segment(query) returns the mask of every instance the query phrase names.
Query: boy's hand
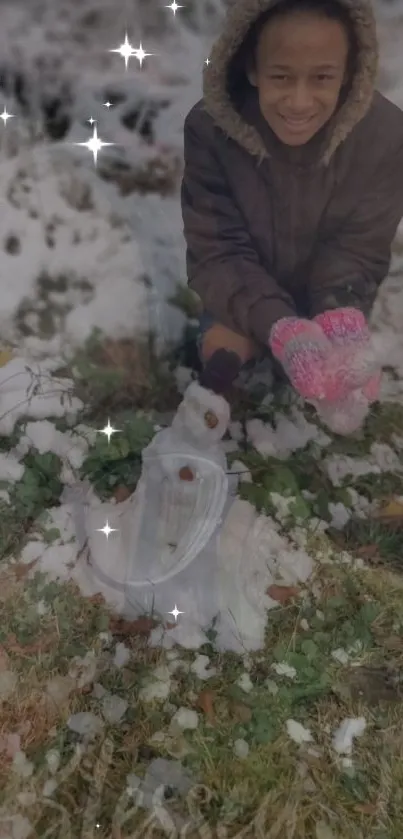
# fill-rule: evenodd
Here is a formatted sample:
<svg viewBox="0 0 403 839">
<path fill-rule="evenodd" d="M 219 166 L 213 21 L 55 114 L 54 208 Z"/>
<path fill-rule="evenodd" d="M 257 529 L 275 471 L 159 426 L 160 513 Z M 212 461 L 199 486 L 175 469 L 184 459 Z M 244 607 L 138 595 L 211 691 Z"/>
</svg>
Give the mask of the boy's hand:
<svg viewBox="0 0 403 839">
<path fill-rule="evenodd" d="M 269 340 L 269 345 L 273 354 L 282 365 L 292 385 L 304 399 L 311 401 L 335 402 L 346 399 L 354 390 L 361 390 L 369 403 L 377 400 L 379 393 L 381 375 L 372 345 L 370 332 L 364 317 L 360 311 L 346 308 L 329 311 L 318 316 L 312 321 L 295 317 L 280 319 L 272 328 Z"/>
<path fill-rule="evenodd" d="M 346 396 L 357 388 L 361 389 L 369 403 L 376 401 L 379 397 L 381 378 L 381 372 L 374 353 L 370 331 L 363 313 L 355 308 L 346 307 L 327 311 L 317 316 L 314 320 L 321 328 L 334 347 L 334 353 L 330 357 L 327 372 L 329 376 L 335 383 L 335 388 L 341 397 Z"/>
<path fill-rule="evenodd" d="M 295 317 L 281 319 L 274 324 L 270 333 L 269 346 L 273 354 L 283 367 L 292 385 L 303 398 L 309 400 L 319 400 L 326 399 L 328 395 L 325 367 L 329 363 L 331 355 L 334 351 L 332 344 L 319 324 L 308 320 Z"/>
</svg>

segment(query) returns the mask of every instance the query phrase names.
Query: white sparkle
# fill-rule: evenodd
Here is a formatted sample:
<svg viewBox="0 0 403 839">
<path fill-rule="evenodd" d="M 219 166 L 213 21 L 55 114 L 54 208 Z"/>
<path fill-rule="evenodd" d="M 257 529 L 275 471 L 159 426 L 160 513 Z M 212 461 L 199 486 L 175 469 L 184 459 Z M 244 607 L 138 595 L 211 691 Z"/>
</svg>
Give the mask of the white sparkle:
<svg viewBox="0 0 403 839">
<path fill-rule="evenodd" d="M 111 106 L 112 108 L 112 103 L 108 101 L 104 103 L 104 106 L 109 109 Z"/>
<path fill-rule="evenodd" d="M 108 520 L 107 520 L 103 528 L 101 528 L 97 529 L 97 532 L 105 533 L 104 534 L 108 540 L 109 539 L 109 535 L 113 532 L 117 532 L 117 529 L 111 528 L 110 528 Z"/>
<path fill-rule="evenodd" d="M 133 56 L 133 50 L 132 46 L 129 41 L 127 33 L 126 31 L 124 43 L 119 46 L 121 47 L 115 48 L 110 50 L 110 52 L 118 53 L 124 58 L 126 71 L 128 67 L 129 58 Z"/>
<path fill-rule="evenodd" d="M 175 608 L 170 612 L 168 612 L 168 614 L 172 614 L 176 622 L 179 615 L 184 614 L 184 612 L 182 612 L 177 609 L 177 605 L 175 603 Z"/>
<path fill-rule="evenodd" d="M 110 52 L 114 52 L 120 54 L 124 58 L 125 62 L 125 67 L 127 71 L 128 67 L 129 58 L 133 57 L 137 58 L 139 62 L 141 67 L 144 59 L 149 56 L 154 54 L 144 52 L 141 41 L 139 48 L 135 49 L 132 46 L 128 38 L 127 32 L 126 31 L 124 43 L 120 45 L 120 47 L 110 50 Z"/>
<path fill-rule="evenodd" d="M 175 17 L 177 10 L 183 8 L 183 6 L 177 4 L 176 1 L 177 0 L 173 0 L 173 2 L 169 5 L 168 5 L 165 7 L 171 9 Z"/>
<path fill-rule="evenodd" d="M 142 66 L 143 60 L 147 57 L 154 55 L 154 54 L 144 52 L 141 42 L 139 48 L 133 50 L 133 55 L 138 59 L 140 66 L 141 68 Z"/>
<path fill-rule="evenodd" d="M 90 125 L 93 125 L 95 121 L 92 117 L 88 120 L 88 121 Z"/>
<path fill-rule="evenodd" d="M 3 106 L 3 111 L 0 115 L 0 117 L 3 121 L 4 125 L 8 124 L 7 123 L 7 120 L 14 117 L 14 115 L 8 113 L 6 108 L 4 107 Z"/>
<path fill-rule="evenodd" d="M 116 145 L 114 143 L 104 142 L 98 137 L 96 124 L 93 129 L 93 133 L 92 138 L 85 142 L 77 142 L 73 145 L 86 147 L 93 154 L 95 166 L 97 163 L 98 153 L 103 147 Z"/>
<path fill-rule="evenodd" d="M 108 418 L 108 422 L 107 424 L 104 428 L 99 430 L 99 434 L 100 433 L 106 434 L 104 435 L 108 437 L 108 444 L 110 441 L 111 436 L 115 433 L 119 433 L 120 429 L 116 429 L 110 424 L 110 420 Z"/>
<path fill-rule="evenodd" d="M 210 59 L 208 57 L 205 61 L 205 63 L 208 67 L 210 63 Z"/>
</svg>

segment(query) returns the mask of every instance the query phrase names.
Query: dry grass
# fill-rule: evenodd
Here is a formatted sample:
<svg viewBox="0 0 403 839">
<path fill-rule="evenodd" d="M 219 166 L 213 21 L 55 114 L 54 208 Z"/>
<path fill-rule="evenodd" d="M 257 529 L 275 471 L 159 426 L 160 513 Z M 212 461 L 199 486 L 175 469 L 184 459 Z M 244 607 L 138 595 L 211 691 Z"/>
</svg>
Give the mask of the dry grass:
<svg viewBox="0 0 403 839">
<path fill-rule="evenodd" d="M 182 760 L 196 781 L 186 800 L 176 799 L 164 803 L 165 814 L 179 813 L 184 820 L 183 832 L 171 833 L 170 839 L 350 839 L 400 839 L 403 820 L 403 706 L 401 702 L 403 653 L 403 579 L 397 565 L 386 562 L 387 556 L 399 554 L 399 530 L 393 523 L 393 540 L 381 534 L 376 557 L 352 530 L 343 535 L 342 545 L 369 562 L 367 570 L 339 565 L 339 544 L 318 533 L 309 540 L 309 551 L 315 558 L 329 547 L 335 552 L 331 565 L 319 564 L 302 598 L 292 599 L 270 614 L 264 648 L 250 656 L 253 690 L 246 694 L 234 684 L 245 667 L 236 655 L 217 653 L 213 641 L 200 651 L 208 654 L 217 674 L 204 683 L 185 667 L 174 675 L 169 702 L 144 703 L 138 693 L 152 670 L 167 661 L 165 651 L 148 647 L 149 621 L 123 623 L 109 615 L 100 596 L 84 599 L 73 585 L 60 586 L 31 575 L 18 565 L 0 576 L 0 690 L 4 672 L 15 672 L 18 683 L 1 704 L 0 741 L 0 782 L 6 807 L 29 818 L 35 839 L 53 836 L 119 839 L 161 839 L 165 835 L 155 813 L 151 816 L 126 795 L 128 773 L 143 778 L 151 761 L 158 756 Z M 96 415 L 115 417 L 115 409 L 176 407 L 178 395 L 172 381 L 146 346 L 130 341 L 97 341 L 88 352 L 80 384 Z M 102 708 L 93 691 L 95 683 L 129 703 L 120 723 L 107 723 L 88 743 L 68 728 L 69 715 L 85 711 L 102 719 Z M 354 743 L 351 768 L 343 766 L 332 745 L 333 733 L 344 719 L 363 715 L 368 723 L 363 736 Z M 97 669 L 83 686 L 72 683 L 59 702 L 49 699 L 49 681 L 67 678 L 74 658 L 84 656 L 89 649 L 95 654 Z M 401 411 L 393 408 L 371 415 L 369 437 L 356 441 L 356 456 L 366 456 L 371 439 L 386 440 L 400 427 Z M 171 729 L 172 714 L 182 706 L 198 711 L 198 729 L 182 733 Z M 313 742 L 298 745 L 287 735 L 286 722 L 292 718 L 311 731 Z M 336 648 L 348 649 L 355 639 L 361 642 L 360 653 L 344 666 L 331 657 Z M 33 769 L 25 777 L 13 764 L 14 734 Z M 126 665 L 119 669 L 112 663 L 116 643 L 123 641 L 131 654 Z M 271 665 L 284 660 L 297 670 L 296 680 L 277 677 Z M 294 473 L 312 474 L 312 487 L 317 470 L 297 454 L 293 462 Z M 245 759 L 236 758 L 233 744 L 236 739 L 246 739 L 250 751 Z M 51 748 L 60 755 L 60 765 L 52 777 L 45 757 Z M 49 796 L 44 794 L 44 785 L 53 779 L 57 784 Z M 185 664 L 194 660 L 193 652 L 179 651 Z M 112 636 L 112 644 L 106 647 L 100 635 L 108 631 Z M 156 732 L 164 732 L 164 742 L 156 743 L 152 738 Z M 369 476 L 377 490 L 382 488 L 377 476 Z M 48 608 L 38 614 L 38 601 Z"/>
<path fill-rule="evenodd" d="M 100 338 L 88 346 L 85 351 L 77 357 L 72 366 L 76 372 L 77 394 L 85 404 L 91 406 L 89 419 L 93 420 L 108 415 L 116 415 L 121 412 L 139 410 L 167 412 L 176 410 L 180 399 L 173 376 L 169 372 L 164 361 L 157 357 L 151 342 L 128 339 L 114 340 Z"/>
<path fill-rule="evenodd" d="M 86 835 L 83 825 L 93 806 L 93 823 L 102 825 L 96 835 L 126 837 L 164 836 L 162 830 L 147 834 L 149 814 L 135 807 L 124 796 L 127 773 L 134 772 L 141 777 L 154 756 L 173 757 L 176 746 L 186 743 L 191 750 L 184 760 L 199 783 L 187 800 L 171 806 L 189 820 L 188 838 L 203 835 L 190 828 L 189 814 L 198 811 L 211 837 L 263 837 L 273 839 L 302 839 L 363 837 L 398 839 L 403 816 L 402 782 L 403 710 L 398 686 L 403 654 L 403 641 L 398 649 L 399 631 L 395 631 L 395 644 L 391 643 L 393 627 L 403 614 L 403 585 L 400 577 L 387 571 L 352 571 L 339 566 L 322 566 L 314 579 L 321 596 L 278 609 L 268 627 L 265 650 L 251 656 L 253 693 L 240 695 L 232 685 L 242 668 L 232 655 L 209 653 L 219 673 L 205 684 L 185 671 L 178 673 L 169 701 L 175 706 L 196 707 L 200 716 L 199 729 L 158 746 L 150 740 L 157 730 L 168 732 L 172 710 L 164 710 L 163 703 L 146 704 L 139 700 L 138 691 L 147 672 L 165 661 L 165 652 L 148 647 L 146 634 L 134 632 L 135 626 L 121 625 L 106 615 L 102 599 L 82 600 L 74 587 L 63 587 L 54 602 L 60 633 L 54 632 L 55 615 L 42 618 L 44 632 L 52 638 L 53 648 L 36 654 L 31 643 L 13 640 L 2 664 L 18 673 L 17 691 L 3 704 L 0 735 L 18 732 L 27 758 L 35 764 L 30 778 L 20 778 L 12 770 L 10 758 L 3 759 L 1 783 L 8 803 L 25 791 L 36 791 L 37 801 L 19 809 L 31 820 L 38 837 L 46 834 L 56 805 L 78 837 Z M 379 606 L 376 617 L 368 625 L 371 636 L 359 667 L 343 667 L 332 661 L 325 648 L 317 650 L 330 681 L 324 691 L 298 697 L 296 682 L 276 680 L 281 692 L 275 696 L 268 692 L 263 680 L 272 676 L 271 664 L 279 642 L 296 655 L 308 633 L 300 628 L 303 614 L 313 630 L 307 635 L 319 643 L 313 617 L 319 608 L 330 622 L 324 626 L 331 648 L 341 639 L 347 620 L 356 621 L 361 605 L 373 601 Z M 82 759 L 77 760 L 74 750 L 77 737 L 69 733 L 66 722 L 70 714 L 85 710 L 99 715 L 91 684 L 74 690 L 57 706 L 46 698 L 45 685 L 56 673 L 66 674 L 77 644 L 77 649 L 93 649 L 103 663 L 95 680 L 130 703 L 123 722 L 109 726 L 89 744 Z M 364 715 L 368 728 L 353 750 L 354 774 L 345 773 L 332 748 L 332 734 L 344 718 Z M 46 589 L 22 579 L 9 584 L 3 618 L 3 637 L 12 638 L 9 623 L 14 615 L 46 595 Z M 101 647 L 98 629 L 109 625 L 116 641 L 124 639 L 132 654 L 124 669 L 117 671 Z M 52 807 L 38 795 L 48 777 L 44 757 L 49 748 L 59 749 L 62 764 L 56 775 L 59 784 Z M 298 746 L 285 734 L 285 719 L 296 718 L 312 732 L 314 743 Z M 378 691 L 383 685 L 372 678 L 381 665 L 396 676 L 396 685 L 386 701 Z M 267 742 L 258 742 L 253 733 L 253 720 L 261 713 L 273 727 Z M 246 760 L 235 759 L 231 742 L 243 733 L 252 745 Z M 215 717 L 205 717 L 195 696 L 203 690 L 209 692 Z M 362 695 L 354 690 L 354 677 L 363 670 Z M 308 687 L 314 676 L 302 674 L 302 682 Z M 340 605 L 329 620 L 335 598 L 340 598 Z M 95 777 L 103 778 L 97 798 Z M 183 659 L 191 661 L 193 654 L 184 652 Z M 332 832 L 316 833 L 321 825 Z"/>
<path fill-rule="evenodd" d="M 114 182 L 120 190 L 120 194 L 124 197 L 135 192 L 142 194 L 154 193 L 164 196 L 175 195 L 182 169 L 182 164 L 179 156 L 172 154 L 164 154 L 160 153 L 137 169 L 117 166 L 113 168 L 109 163 L 108 168 L 101 169 L 99 174 L 105 180 Z"/>
</svg>

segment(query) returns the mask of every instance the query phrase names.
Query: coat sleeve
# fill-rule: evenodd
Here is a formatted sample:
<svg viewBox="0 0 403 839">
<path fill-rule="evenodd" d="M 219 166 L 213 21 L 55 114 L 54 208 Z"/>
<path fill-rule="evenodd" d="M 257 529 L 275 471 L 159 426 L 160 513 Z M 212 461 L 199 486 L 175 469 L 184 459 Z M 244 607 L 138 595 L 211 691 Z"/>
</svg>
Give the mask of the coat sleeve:
<svg viewBox="0 0 403 839">
<path fill-rule="evenodd" d="M 186 258 L 189 287 L 198 294 L 206 311 L 219 322 L 231 329 L 253 338 L 267 344 L 271 327 L 281 317 L 295 315 L 293 300 L 276 282 L 262 266 L 240 211 L 236 204 L 214 149 L 214 139 L 202 113 L 198 114 L 199 120 L 193 120 L 191 111 L 184 123 L 184 171 L 181 190 L 182 215 L 186 245 Z"/>
<path fill-rule="evenodd" d="M 353 306 L 360 309 L 367 318 L 370 314 L 380 285 L 388 273 L 391 260 L 391 248 L 399 223 L 403 216 L 403 141 L 399 141 L 399 149 L 382 161 L 363 194 L 357 197 L 356 208 L 345 221 L 338 234 L 319 245 L 312 261 L 308 282 L 311 316 L 327 310 L 345 306 Z"/>
</svg>

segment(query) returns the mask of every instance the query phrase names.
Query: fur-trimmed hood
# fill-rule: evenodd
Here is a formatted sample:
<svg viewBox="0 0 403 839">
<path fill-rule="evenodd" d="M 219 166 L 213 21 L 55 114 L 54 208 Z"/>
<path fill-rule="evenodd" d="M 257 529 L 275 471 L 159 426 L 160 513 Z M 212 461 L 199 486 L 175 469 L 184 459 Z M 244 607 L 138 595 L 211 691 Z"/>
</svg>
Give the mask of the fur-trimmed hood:
<svg viewBox="0 0 403 839">
<path fill-rule="evenodd" d="M 227 15 L 223 32 L 213 46 L 203 77 L 203 100 L 205 109 L 224 133 L 245 148 L 248 152 L 261 160 L 269 155 L 263 139 L 255 127 L 247 122 L 241 115 L 228 88 L 228 74 L 229 66 L 238 52 L 251 26 L 262 14 L 281 0 L 235 0 Z M 323 162 L 328 163 L 337 148 L 346 138 L 358 122 L 364 117 L 371 105 L 378 68 L 378 44 L 374 14 L 369 0 L 339 0 L 349 11 L 355 30 L 359 51 L 356 64 L 356 70 L 346 99 L 337 112 L 332 122 L 332 131 Z"/>
</svg>

